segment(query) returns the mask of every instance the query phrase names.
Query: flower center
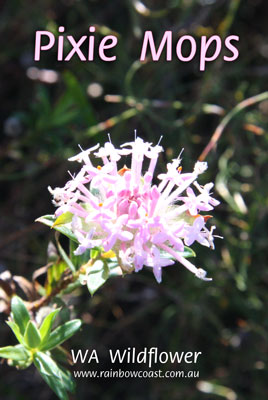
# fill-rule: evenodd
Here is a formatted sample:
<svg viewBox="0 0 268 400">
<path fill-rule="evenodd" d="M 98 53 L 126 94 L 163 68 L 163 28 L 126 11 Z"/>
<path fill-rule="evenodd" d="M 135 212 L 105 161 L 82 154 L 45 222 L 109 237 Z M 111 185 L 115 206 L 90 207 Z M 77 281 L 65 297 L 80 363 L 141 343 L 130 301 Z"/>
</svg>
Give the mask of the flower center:
<svg viewBox="0 0 268 400">
<path fill-rule="evenodd" d="M 147 207 L 146 204 L 146 195 L 137 193 L 138 194 L 131 194 L 129 190 L 123 190 L 119 195 L 119 199 L 117 205 L 117 215 L 119 216 L 123 214 L 128 214 L 130 219 L 135 219 L 139 218 L 137 211 L 140 208 L 142 204 L 146 210 Z"/>
</svg>

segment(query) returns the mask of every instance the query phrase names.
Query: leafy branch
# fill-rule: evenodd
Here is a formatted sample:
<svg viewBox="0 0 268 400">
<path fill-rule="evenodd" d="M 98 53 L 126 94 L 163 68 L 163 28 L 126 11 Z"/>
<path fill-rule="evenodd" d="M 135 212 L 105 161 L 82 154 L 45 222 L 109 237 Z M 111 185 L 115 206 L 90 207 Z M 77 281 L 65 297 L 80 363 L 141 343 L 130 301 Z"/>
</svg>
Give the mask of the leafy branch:
<svg viewBox="0 0 268 400">
<path fill-rule="evenodd" d="M 60 311 L 59 307 L 48 314 L 43 321 L 39 329 L 35 322 L 31 320 L 29 312 L 23 301 L 17 296 L 13 296 L 11 303 L 11 317 L 7 322 L 20 344 L 13 346 L 8 346 L 0 348 L 0 356 L 7 359 L 9 364 L 20 369 L 26 368 L 33 363 L 44 380 L 57 395 L 62 400 L 68 399 L 68 392 L 74 392 L 75 385 L 70 372 L 55 361 L 52 355 L 52 351 L 76 333 L 80 329 L 82 322 L 78 318 L 63 324 L 52 330 L 53 323 Z"/>
</svg>

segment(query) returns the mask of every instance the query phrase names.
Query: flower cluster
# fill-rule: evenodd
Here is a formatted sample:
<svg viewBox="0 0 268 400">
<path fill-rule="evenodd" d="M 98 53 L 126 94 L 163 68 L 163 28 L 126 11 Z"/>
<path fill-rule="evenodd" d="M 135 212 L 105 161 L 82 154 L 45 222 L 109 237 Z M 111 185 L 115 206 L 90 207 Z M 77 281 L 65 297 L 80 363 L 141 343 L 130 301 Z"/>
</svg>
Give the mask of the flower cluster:
<svg viewBox="0 0 268 400">
<path fill-rule="evenodd" d="M 182 173 L 181 161 L 180 157 L 167 164 L 167 171 L 157 176 L 160 182 L 157 186 L 153 181 L 153 177 L 159 154 L 164 149 L 159 145 L 154 146 L 137 137 L 133 142 L 123 144 L 120 149 L 116 149 L 111 142 L 107 142 L 103 147 L 95 146 L 87 150 L 83 150 L 77 155 L 68 160 L 82 163 L 81 171 L 61 188 L 49 189 L 54 198 L 53 203 L 58 207 L 55 214 L 57 217 L 66 212 L 72 213 L 71 228 L 79 243 L 74 254 L 79 255 L 88 249 L 101 246 L 105 252 L 112 250 L 115 254 L 119 264 L 123 271 L 129 272 L 142 270 L 143 266 L 151 267 L 157 281 L 161 283 L 162 267 L 174 264 L 176 259 L 199 278 L 205 280 L 210 280 L 203 269 L 197 268 L 187 259 L 183 255 L 185 245 L 190 246 L 196 241 L 205 246 L 214 248 L 213 239 L 214 226 L 209 230 L 206 226 L 206 222 L 211 216 L 198 213 L 210 211 L 220 203 L 211 196 L 212 182 L 201 187 L 197 182 L 198 175 L 203 173 L 207 168 L 207 162 L 196 162 L 192 173 Z M 118 162 L 122 156 L 131 155 L 131 165 L 118 169 Z M 91 153 L 101 160 L 100 165 L 94 166 L 90 158 Z M 146 172 L 142 171 L 144 159 L 148 159 Z"/>
</svg>

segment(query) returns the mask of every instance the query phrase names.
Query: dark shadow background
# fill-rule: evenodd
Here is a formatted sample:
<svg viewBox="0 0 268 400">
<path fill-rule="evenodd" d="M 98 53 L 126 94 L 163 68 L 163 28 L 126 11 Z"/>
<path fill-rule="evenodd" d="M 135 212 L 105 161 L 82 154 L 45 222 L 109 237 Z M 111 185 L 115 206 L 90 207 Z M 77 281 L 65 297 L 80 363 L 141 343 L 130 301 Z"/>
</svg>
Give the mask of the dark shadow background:
<svg viewBox="0 0 268 400">
<path fill-rule="evenodd" d="M 268 4 L 263 0 L 212 0 L 126 1 L 44 0 L 27 1 L 2 1 L 0 21 L 1 104 L 0 191 L 1 195 L 0 244 L 0 268 L 30 279 L 34 270 L 46 264 L 47 243 L 53 239 L 53 231 L 33 221 L 39 216 L 54 212 L 47 186 L 63 186 L 67 178 L 67 169 L 73 168 L 65 160 L 77 152 L 77 143 L 86 148 L 106 141 L 109 131 L 116 146 L 132 138 L 135 128 L 143 139 L 156 143 L 161 135 L 165 150 L 157 171 L 163 171 L 166 163 L 184 149 L 183 168 L 190 170 L 225 113 L 231 111 L 236 104 L 249 97 L 267 90 L 268 66 L 267 22 Z M 145 271 L 123 278 L 113 278 L 91 299 L 85 287 L 65 300 L 73 316 L 83 317 L 83 329 L 67 344 L 67 348 L 97 349 L 100 359 L 99 369 L 110 369 L 108 349 L 135 347 L 138 351 L 155 346 L 164 351 L 203 351 L 195 369 L 200 371 L 200 379 L 151 379 L 77 380 L 77 398 L 110 400 L 118 397 L 128 399 L 215 400 L 223 398 L 229 400 L 264 400 L 268 397 L 267 374 L 267 282 L 267 140 L 268 100 L 246 109 L 232 120 L 225 130 L 216 150 L 207 157 L 209 169 L 202 179 L 216 182 L 215 195 L 222 203 L 214 212 L 214 221 L 223 240 L 216 240 L 216 251 L 196 246 L 197 256 L 196 263 L 206 269 L 213 278 L 213 283 L 199 281 L 179 265 L 164 269 L 162 285 L 158 285 L 150 272 Z M 172 30 L 174 39 L 185 34 L 195 36 L 200 51 L 200 36 L 217 34 L 224 38 L 232 33 L 239 36 L 239 59 L 230 63 L 222 62 L 224 50 L 216 61 L 208 64 L 205 72 L 200 72 L 198 56 L 190 63 L 182 63 L 174 56 L 172 61 L 139 62 L 143 33 L 151 29 L 159 42 L 165 30 Z M 78 38 L 86 34 L 90 25 L 96 25 L 96 42 L 110 32 L 118 36 L 117 61 L 108 64 L 96 57 L 94 62 L 81 62 L 76 56 L 69 62 L 57 62 L 55 52 L 42 53 L 40 62 L 33 62 L 35 30 L 49 30 L 56 34 L 60 25 L 65 26 L 66 32 Z M 0 390 L 2 399 L 55 399 L 33 367 L 21 372 L 2 364 Z M 7 315 L 1 314 L 1 346 L 12 344 L 11 332 L 4 323 Z M 164 364 L 163 370 L 195 368 L 185 364 L 181 366 Z M 157 105 L 146 100 L 159 100 Z"/>
</svg>

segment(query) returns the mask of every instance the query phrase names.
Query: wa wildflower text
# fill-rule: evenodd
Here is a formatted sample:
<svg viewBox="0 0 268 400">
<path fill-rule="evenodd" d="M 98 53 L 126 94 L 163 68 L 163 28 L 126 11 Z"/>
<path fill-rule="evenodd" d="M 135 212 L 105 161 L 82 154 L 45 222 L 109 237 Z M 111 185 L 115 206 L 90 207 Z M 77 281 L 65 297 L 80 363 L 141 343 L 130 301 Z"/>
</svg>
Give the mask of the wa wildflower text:
<svg viewBox="0 0 268 400">
<path fill-rule="evenodd" d="M 162 36 L 159 43 L 156 44 L 156 41 L 152 31 L 145 31 L 142 42 L 139 60 L 144 61 L 149 57 L 155 62 L 159 61 L 160 57 L 164 56 L 166 61 L 171 61 L 175 58 L 182 62 L 189 62 L 199 55 L 199 67 L 200 71 L 205 71 L 206 67 L 206 63 L 216 60 L 221 54 L 223 49 L 226 54 L 222 55 L 223 60 L 229 62 L 236 60 L 240 54 L 235 43 L 239 41 L 238 35 L 230 35 L 225 38 L 215 35 L 210 37 L 202 36 L 199 40 L 190 35 L 184 35 L 179 37 L 171 31 L 167 30 Z M 34 61 L 40 61 L 41 56 L 41 52 L 52 51 L 57 52 L 57 61 L 69 61 L 75 56 L 84 62 L 86 61 L 93 62 L 97 54 L 102 61 L 108 62 L 117 61 L 117 56 L 115 53 L 115 48 L 118 43 L 118 36 L 110 34 L 105 36 L 97 43 L 95 36 L 96 30 L 95 26 L 89 26 L 89 35 L 84 35 L 77 39 L 70 35 L 64 35 L 65 29 L 64 25 L 58 28 L 58 36 L 49 31 L 36 31 L 35 38 L 35 48 Z"/>
<path fill-rule="evenodd" d="M 185 363 L 188 364 L 196 364 L 202 352 L 190 352 L 192 351 L 184 352 L 173 352 L 159 351 L 158 347 L 153 347 L 149 348 L 145 347 L 142 351 L 137 351 L 135 347 L 132 348 L 111 350 L 109 350 L 110 363 L 115 364 L 136 364 L 146 364 L 150 368 L 155 364 L 161 363 L 162 364 L 168 363 L 177 364 Z M 95 363 L 99 364 L 100 360 L 97 352 L 94 348 L 91 352 L 88 349 L 83 351 L 80 349 L 76 351 L 71 348 L 71 354 L 74 365 L 78 362 L 83 363 Z"/>
</svg>

